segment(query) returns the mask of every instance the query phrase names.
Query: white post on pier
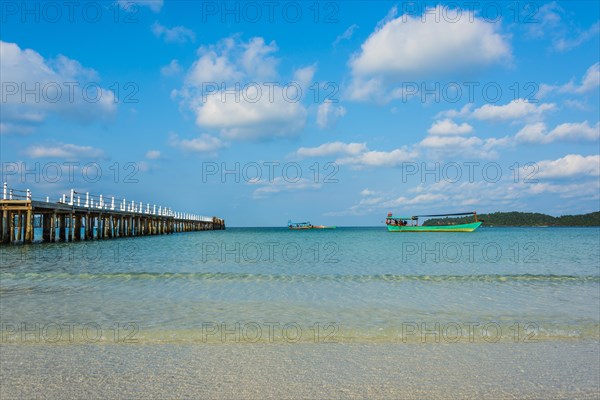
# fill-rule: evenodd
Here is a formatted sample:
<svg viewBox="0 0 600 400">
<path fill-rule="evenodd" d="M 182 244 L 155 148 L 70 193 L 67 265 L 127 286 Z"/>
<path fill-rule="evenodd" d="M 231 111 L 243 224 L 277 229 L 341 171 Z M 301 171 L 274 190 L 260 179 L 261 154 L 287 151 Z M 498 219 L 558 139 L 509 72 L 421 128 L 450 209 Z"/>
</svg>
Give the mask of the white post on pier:
<svg viewBox="0 0 600 400">
<path fill-rule="evenodd" d="M 77 199 L 77 205 L 79 208 L 80 204 L 80 197 L 78 194 Z"/>
<path fill-rule="evenodd" d="M 99 208 L 102 209 L 104 205 L 103 199 L 103 195 L 101 194 L 99 197 Z"/>
<path fill-rule="evenodd" d="M 159 205 L 158 214 L 159 216 L 162 215 L 161 212 L 162 207 L 160 206 Z"/>
<path fill-rule="evenodd" d="M 121 211 L 125 211 L 125 209 L 126 199 L 123 199 L 122 204 L 120 208 L 121 208 Z"/>
<path fill-rule="evenodd" d="M 131 210 L 130 210 L 131 212 L 135 212 L 135 204 L 133 200 L 131 202 Z"/>
<path fill-rule="evenodd" d="M 3 200 L 6 200 L 7 198 L 7 193 L 8 189 L 7 182 L 4 182 L 3 185 Z"/>
<path fill-rule="evenodd" d="M 143 204 L 140 200 L 138 212 L 141 213 L 143 213 Z"/>
<path fill-rule="evenodd" d="M 49 203 L 49 196 L 46 196 L 46 202 Z"/>
<path fill-rule="evenodd" d="M 153 211 L 152 214 L 155 215 L 156 215 L 156 206 L 154 203 L 153 207 Z"/>
<path fill-rule="evenodd" d="M 31 198 L 32 198 L 30 189 L 27 189 L 26 192 L 26 198 L 27 200 L 31 200 Z"/>
<path fill-rule="evenodd" d="M 111 201 L 111 210 L 114 211 L 115 204 L 114 197 L 115 196 L 112 196 Z"/>
<path fill-rule="evenodd" d="M 86 192 L 86 196 L 85 207 L 90 207 L 89 198 L 89 192 Z"/>
<path fill-rule="evenodd" d="M 70 194 L 70 200 L 69 205 L 73 206 L 74 202 L 74 189 L 71 189 Z"/>
<path fill-rule="evenodd" d="M 62 201 L 62 203 L 66 203 L 66 194 L 63 194 Z"/>
</svg>

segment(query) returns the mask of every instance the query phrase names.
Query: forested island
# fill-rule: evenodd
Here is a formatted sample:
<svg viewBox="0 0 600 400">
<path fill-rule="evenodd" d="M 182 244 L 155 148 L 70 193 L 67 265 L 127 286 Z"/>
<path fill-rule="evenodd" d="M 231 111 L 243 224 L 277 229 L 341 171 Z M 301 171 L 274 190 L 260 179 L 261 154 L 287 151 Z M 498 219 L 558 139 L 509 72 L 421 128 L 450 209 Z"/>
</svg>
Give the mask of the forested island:
<svg viewBox="0 0 600 400">
<path fill-rule="evenodd" d="M 485 222 L 482 226 L 600 226 L 600 211 L 578 215 L 567 215 L 556 217 L 540 213 L 514 212 L 498 212 L 486 214 L 478 214 L 478 219 Z M 456 217 L 434 218 L 426 221 L 422 224 L 428 226 L 448 225 L 468 223 L 474 221 L 473 215 L 464 217 Z"/>
</svg>

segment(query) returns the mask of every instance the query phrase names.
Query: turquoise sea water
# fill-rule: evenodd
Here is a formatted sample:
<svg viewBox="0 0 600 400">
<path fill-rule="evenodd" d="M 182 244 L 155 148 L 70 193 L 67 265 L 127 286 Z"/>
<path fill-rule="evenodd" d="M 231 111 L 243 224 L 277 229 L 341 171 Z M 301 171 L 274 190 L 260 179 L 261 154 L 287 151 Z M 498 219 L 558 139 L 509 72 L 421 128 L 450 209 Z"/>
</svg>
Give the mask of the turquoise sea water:
<svg viewBox="0 0 600 400">
<path fill-rule="evenodd" d="M 47 343 L 132 341 L 142 343 L 165 342 L 318 342 L 489 341 L 512 341 L 600 338 L 600 228 L 482 228 L 472 233 L 389 233 L 383 228 L 339 228 L 335 230 L 292 231 L 275 228 L 230 228 L 225 231 L 184 233 L 175 235 L 88 242 L 1 247 L 0 304 L 3 343 Z"/>
</svg>

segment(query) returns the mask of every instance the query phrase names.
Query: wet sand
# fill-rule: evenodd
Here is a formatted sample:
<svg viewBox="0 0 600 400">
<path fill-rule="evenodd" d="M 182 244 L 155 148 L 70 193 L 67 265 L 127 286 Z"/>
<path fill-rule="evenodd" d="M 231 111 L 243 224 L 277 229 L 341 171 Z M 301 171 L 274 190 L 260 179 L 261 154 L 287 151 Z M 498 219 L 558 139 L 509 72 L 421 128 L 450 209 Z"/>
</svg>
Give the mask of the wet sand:
<svg viewBox="0 0 600 400">
<path fill-rule="evenodd" d="M 190 345 L 174 344 L 151 345 L 141 344 L 71 345 L 0 345 L 0 399 L 41 398 L 151 398 L 256 399 L 320 398 L 343 399 L 354 398 L 387 399 L 438 398 L 549 399 L 576 398 L 597 400 L 600 392 L 600 345 L 598 341 L 580 340 L 562 340 L 525 344 L 520 343 L 394 344 L 201 344 Z"/>
</svg>

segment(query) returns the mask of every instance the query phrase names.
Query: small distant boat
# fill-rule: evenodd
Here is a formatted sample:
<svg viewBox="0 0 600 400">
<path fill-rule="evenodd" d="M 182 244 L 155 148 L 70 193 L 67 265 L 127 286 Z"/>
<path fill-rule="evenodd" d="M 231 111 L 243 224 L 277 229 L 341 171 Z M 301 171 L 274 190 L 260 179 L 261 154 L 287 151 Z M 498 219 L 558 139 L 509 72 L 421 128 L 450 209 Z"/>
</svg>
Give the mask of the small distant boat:
<svg viewBox="0 0 600 400">
<path fill-rule="evenodd" d="M 420 215 L 405 217 L 407 216 L 393 216 L 392 213 L 387 214 L 386 223 L 388 231 L 393 232 L 471 232 L 478 228 L 483 222 L 478 220 L 476 212 L 470 212 L 468 213 L 436 214 L 437 215 Z M 475 219 L 475 222 L 463 224 L 443 225 L 435 225 L 427 226 L 419 225 L 419 217 L 437 217 L 460 216 L 465 216 L 467 215 L 473 215 Z"/>
<path fill-rule="evenodd" d="M 313 225 L 309 222 L 292 222 L 290 219 L 288 222 L 288 228 L 294 230 L 298 230 L 317 229 L 336 229 L 336 226 Z"/>
</svg>

